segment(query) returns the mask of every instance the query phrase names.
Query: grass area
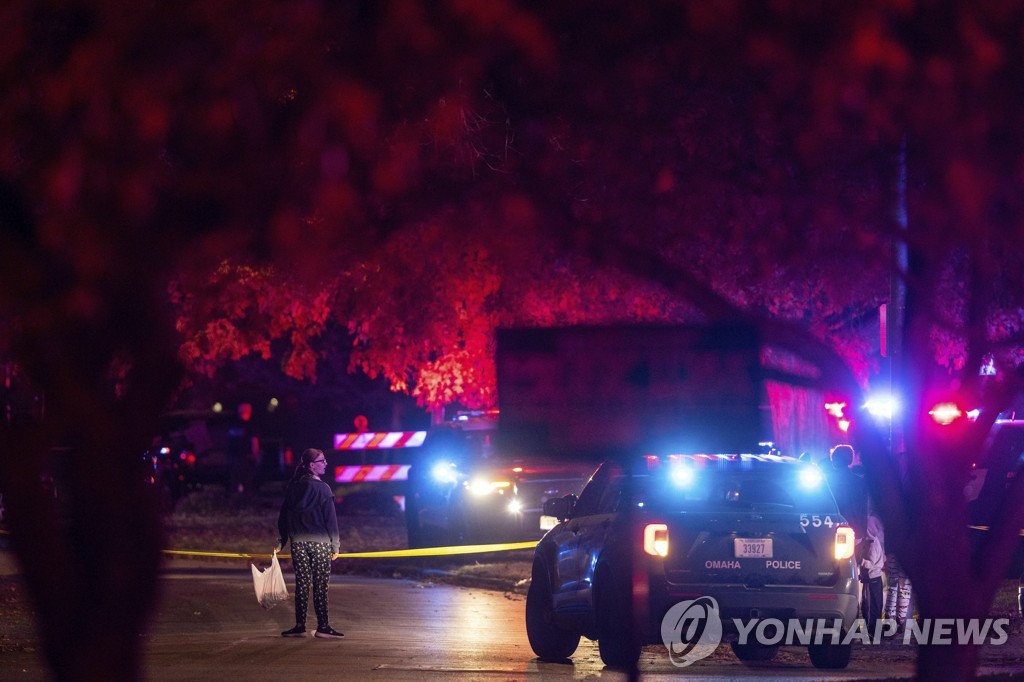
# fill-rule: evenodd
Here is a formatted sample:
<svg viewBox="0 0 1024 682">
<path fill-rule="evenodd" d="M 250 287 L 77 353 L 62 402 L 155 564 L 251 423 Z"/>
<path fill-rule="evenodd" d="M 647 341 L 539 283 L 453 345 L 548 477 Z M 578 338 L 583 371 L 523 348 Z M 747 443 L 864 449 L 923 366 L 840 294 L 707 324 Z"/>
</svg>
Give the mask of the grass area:
<svg viewBox="0 0 1024 682">
<path fill-rule="evenodd" d="M 179 501 L 174 511 L 165 518 L 168 549 L 192 551 L 250 554 L 267 554 L 273 550 L 277 541 L 277 519 L 282 492 L 269 490 L 260 495 L 248 497 L 227 496 L 221 488 L 211 487 L 193 493 Z M 516 552 L 475 555 L 379 559 L 339 559 L 334 562 L 333 569 L 336 574 L 354 574 L 401 578 L 417 578 L 470 584 L 526 592 L 531 567 L 532 550 L 521 550 Z M 403 549 L 407 547 L 405 523 L 401 515 L 338 516 L 341 551 L 347 553 Z"/>
<path fill-rule="evenodd" d="M 174 511 L 166 517 L 165 524 L 168 540 L 168 549 L 248 553 L 269 553 L 276 547 L 278 538 L 277 521 L 281 495 L 267 494 L 250 497 L 227 497 L 222 489 L 213 487 L 194 492 L 180 500 Z M 399 549 L 406 547 L 406 533 L 403 519 L 399 516 L 371 516 L 349 517 L 343 516 L 338 518 L 342 552 L 354 552 Z"/>
<path fill-rule="evenodd" d="M 532 565 L 532 551 L 518 551 L 507 553 L 501 561 L 477 561 L 456 567 L 451 572 L 456 578 L 470 583 L 477 582 L 481 584 L 488 584 L 524 594 L 528 590 Z"/>
<path fill-rule="evenodd" d="M 1020 619 L 1018 605 L 1018 581 L 1014 580 L 1004 580 L 996 594 L 989 612 L 992 617 L 1002 617 L 1011 618 L 1012 622 Z"/>
</svg>

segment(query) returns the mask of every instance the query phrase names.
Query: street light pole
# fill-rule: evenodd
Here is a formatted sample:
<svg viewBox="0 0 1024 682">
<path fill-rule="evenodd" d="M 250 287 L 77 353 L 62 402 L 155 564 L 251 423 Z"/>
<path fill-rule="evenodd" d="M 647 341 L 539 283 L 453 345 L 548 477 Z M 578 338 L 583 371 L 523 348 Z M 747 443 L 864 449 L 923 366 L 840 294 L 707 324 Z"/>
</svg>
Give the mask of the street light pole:
<svg viewBox="0 0 1024 682">
<path fill-rule="evenodd" d="M 886 308 L 886 351 L 889 361 L 889 394 L 892 398 L 900 393 L 900 387 L 904 387 L 903 327 L 906 309 L 906 284 L 905 275 L 908 269 L 908 244 L 907 240 L 908 222 L 907 199 L 907 142 L 904 136 L 897 157 L 896 199 L 893 213 L 895 230 L 891 240 L 893 266 L 890 270 L 890 282 L 889 303 Z M 890 450 L 893 455 L 904 450 L 902 417 L 894 412 L 890 420 L 889 435 Z"/>
</svg>

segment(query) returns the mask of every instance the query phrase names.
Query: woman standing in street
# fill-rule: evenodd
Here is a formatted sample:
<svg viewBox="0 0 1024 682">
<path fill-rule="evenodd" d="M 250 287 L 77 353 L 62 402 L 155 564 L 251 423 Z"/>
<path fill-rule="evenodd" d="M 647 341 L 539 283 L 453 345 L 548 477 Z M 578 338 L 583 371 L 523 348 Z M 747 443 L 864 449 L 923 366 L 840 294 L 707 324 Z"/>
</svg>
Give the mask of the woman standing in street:
<svg viewBox="0 0 1024 682">
<path fill-rule="evenodd" d="M 296 578 L 295 595 L 295 627 L 281 633 L 286 637 L 305 637 L 309 591 L 312 586 L 314 607 L 318 622 L 315 638 L 340 638 L 344 635 L 330 627 L 328 613 L 328 591 L 332 559 L 340 550 L 340 540 L 333 493 L 329 485 L 320 479 L 326 470 L 326 458 L 321 450 L 310 448 L 303 452 L 294 475 L 287 488 L 278 521 L 281 550 L 290 539 L 292 563 Z"/>
</svg>

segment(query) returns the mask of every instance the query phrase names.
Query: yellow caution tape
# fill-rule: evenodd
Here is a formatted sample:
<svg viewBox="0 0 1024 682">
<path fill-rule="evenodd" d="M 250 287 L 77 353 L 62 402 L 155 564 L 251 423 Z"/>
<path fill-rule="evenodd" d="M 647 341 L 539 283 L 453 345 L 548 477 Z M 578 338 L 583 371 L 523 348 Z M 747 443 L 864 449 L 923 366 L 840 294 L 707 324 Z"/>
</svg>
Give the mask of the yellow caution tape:
<svg viewBox="0 0 1024 682">
<path fill-rule="evenodd" d="M 539 541 L 528 541 L 526 542 L 454 546 L 383 551 L 339 554 L 336 558 L 376 558 L 438 556 L 496 552 L 532 549 L 536 547 Z"/>
<path fill-rule="evenodd" d="M 968 528 L 975 530 L 987 531 L 991 530 L 989 526 L 977 526 L 969 525 Z M 1019 535 L 1024 538 L 1024 529 L 1019 530 Z"/>
<path fill-rule="evenodd" d="M 526 542 L 468 545 L 366 552 L 337 554 L 334 558 L 386 558 L 409 557 L 442 556 L 487 553 L 531 549 L 535 548 L 539 541 L 524 541 Z M 269 559 L 273 556 L 269 553 L 263 554 L 217 552 L 190 550 L 177 550 L 163 549 L 161 553 L 169 555 L 220 558 Z M 291 559 L 291 554 L 278 552 L 278 558 Z M 9 535 L 8 531 L 0 529 L 0 535 Z"/>
<path fill-rule="evenodd" d="M 534 549 L 539 541 L 528 541 L 526 542 L 471 545 L 363 552 L 338 554 L 334 558 L 344 559 L 355 558 L 384 558 L 445 556 Z M 223 558 L 270 559 L 272 554 L 259 554 L 195 551 L 185 550 L 161 550 L 164 554 L 180 556 L 190 556 Z M 290 554 L 278 553 L 278 558 L 290 558 Z"/>
<path fill-rule="evenodd" d="M 218 552 L 203 551 L 183 550 L 171 550 L 165 549 L 160 552 L 168 555 L 202 557 L 225 558 L 244 558 L 248 559 L 265 558 L 269 559 L 273 554 L 256 554 L 240 553 Z M 290 558 L 290 554 L 278 553 L 278 558 Z"/>
</svg>

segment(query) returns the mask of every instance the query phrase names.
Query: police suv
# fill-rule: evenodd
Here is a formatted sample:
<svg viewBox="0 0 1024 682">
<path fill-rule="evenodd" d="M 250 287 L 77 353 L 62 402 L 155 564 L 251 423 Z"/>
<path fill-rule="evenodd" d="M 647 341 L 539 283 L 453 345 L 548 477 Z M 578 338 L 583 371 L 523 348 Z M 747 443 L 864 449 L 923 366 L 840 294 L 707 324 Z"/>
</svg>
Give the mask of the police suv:
<svg viewBox="0 0 1024 682">
<path fill-rule="evenodd" d="M 435 427 L 427 437 L 422 454 L 409 470 L 405 499 L 405 513 L 410 547 L 423 547 L 435 544 L 480 544 L 537 539 L 557 521 L 542 516 L 542 506 L 549 499 L 580 492 L 593 471 L 594 466 L 537 456 L 505 457 L 493 446 L 498 417 L 497 410 L 483 412 L 461 412 L 449 423 Z"/>
<path fill-rule="evenodd" d="M 579 495 L 548 501 L 544 511 L 561 519 L 537 544 L 526 606 L 527 633 L 533 650 L 541 659 L 563 659 L 573 654 L 582 636 L 597 640 L 602 661 L 611 666 L 635 665 L 642 645 L 663 642 L 662 619 L 673 605 L 707 596 L 717 601 L 724 642 L 728 641 L 741 660 L 769 660 L 786 641 L 757 642 L 738 635 L 750 633 L 756 621 L 799 622 L 803 628 L 831 628 L 831 636 L 807 640 L 811 661 L 819 668 L 845 668 L 849 661 L 851 645 L 835 634 L 853 629 L 858 609 L 853 532 L 841 516 L 821 470 L 795 459 L 772 455 L 649 455 L 605 461 Z"/>
</svg>

